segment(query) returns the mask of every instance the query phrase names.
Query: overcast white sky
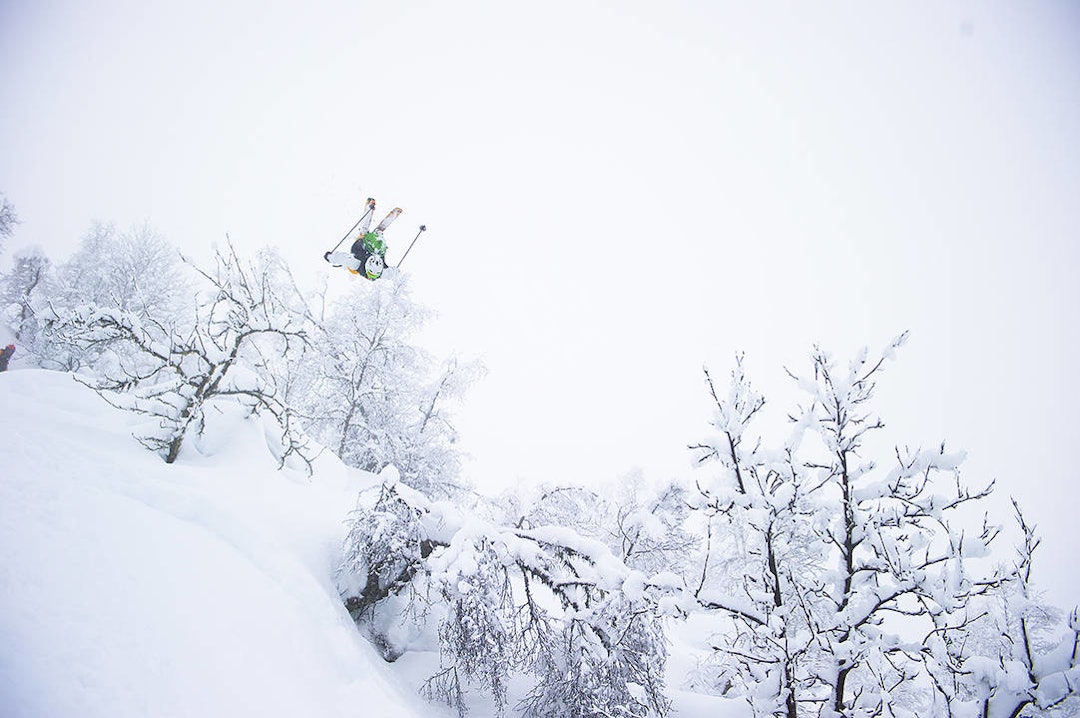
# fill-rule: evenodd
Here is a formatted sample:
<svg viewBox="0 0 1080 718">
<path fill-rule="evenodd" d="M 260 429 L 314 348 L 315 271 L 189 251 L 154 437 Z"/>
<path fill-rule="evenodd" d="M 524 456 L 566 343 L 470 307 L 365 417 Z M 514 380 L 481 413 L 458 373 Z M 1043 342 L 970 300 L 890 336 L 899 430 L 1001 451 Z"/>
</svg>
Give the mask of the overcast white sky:
<svg viewBox="0 0 1080 718">
<path fill-rule="evenodd" d="M 40 243 L 55 257 L 71 251 L 94 218 L 126 226 L 147 220 L 170 240 L 198 254 L 228 233 L 241 248 L 277 245 L 305 278 L 327 272 L 320 255 L 353 223 L 367 195 L 407 211 L 390 232 L 391 260 L 424 222 L 430 229 L 407 262 L 414 295 L 440 313 L 426 335 L 433 349 L 483 357 L 490 374 L 472 393 L 459 421 L 473 477 L 489 489 L 535 479 L 590 482 L 616 477 L 637 466 L 656 479 L 687 471 L 686 444 L 701 439 L 709 416 L 700 368 L 725 376 L 740 349 L 778 418 L 787 405 L 783 366 L 799 368 L 814 341 L 844 356 L 910 328 L 913 337 L 883 381 L 879 405 L 893 443 L 949 444 L 968 450 L 967 479 L 991 479 L 1026 503 L 1059 557 L 1079 546 L 1076 449 L 1080 448 L 1080 288 L 1080 5 L 1074 2 L 745 3 L 741 2 L 319 2 L 0 1 L 0 186 L 24 220 L 10 246 Z M 1080 599 L 1080 570 L 1048 578 L 1060 601 Z"/>
</svg>

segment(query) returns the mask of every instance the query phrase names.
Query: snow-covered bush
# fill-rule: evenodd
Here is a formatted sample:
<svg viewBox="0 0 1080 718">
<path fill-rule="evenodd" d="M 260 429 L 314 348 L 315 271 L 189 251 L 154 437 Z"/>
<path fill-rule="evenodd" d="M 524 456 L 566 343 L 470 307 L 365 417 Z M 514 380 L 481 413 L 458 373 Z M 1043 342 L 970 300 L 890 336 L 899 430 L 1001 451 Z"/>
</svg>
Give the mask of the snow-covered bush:
<svg viewBox="0 0 1080 718">
<path fill-rule="evenodd" d="M 992 485 L 972 491 L 958 478 L 962 455 L 946 452 L 944 445 L 930 450 L 898 449 L 883 467 L 864 455 L 867 435 L 884 427 L 869 407 L 878 375 L 905 337 L 901 336 L 877 357 L 864 351 L 844 368 L 821 349 L 814 350 L 808 375 L 792 375 L 809 400 L 790 415 L 794 431 L 772 449 L 748 430 L 765 400 L 752 389 L 739 359 L 725 394 L 705 375 L 715 406 L 713 437 L 695 446 L 702 465 L 714 470 L 696 483 L 695 509 L 707 518 L 707 551 L 696 595 L 700 605 L 725 617 L 729 627 L 714 638 L 715 652 L 701 680 L 726 695 L 744 696 L 757 715 L 816 716 L 914 716 L 922 712 L 964 715 L 963 708 L 991 674 L 997 696 L 1006 684 L 1026 698 L 1015 702 L 1017 713 L 1036 705 L 1067 705 L 1063 696 L 1074 690 L 1068 660 L 1043 684 L 1039 657 L 1053 653 L 1049 647 L 1032 650 L 1025 624 L 1026 608 L 1010 610 L 1008 595 L 1017 594 L 1019 569 L 1009 578 L 978 573 L 976 560 L 985 557 L 999 529 L 984 521 L 981 530 L 970 531 L 967 513 L 989 495 Z M 1003 616 L 994 629 L 1009 637 L 995 649 L 984 633 L 991 621 L 975 612 Z M 985 656 L 1001 670 L 987 672 Z M 972 715 L 998 715 L 988 708 Z M 1015 676 L 1028 676 L 1017 688 Z"/>
<path fill-rule="evenodd" d="M 498 710 L 507 707 L 509 682 L 516 675 L 532 676 L 533 685 L 517 707 L 523 716 L 615 717 L 640 718 L 664 714 L 670 705 L 662 690 L 666 648 L 661 622 L 664 612 L 676 612 L 679 583 L 668 576 L 649 577 L 624 565 L 604 544 L 562 527 L 503 527 L 463 517 L 444 503 L 432 502 L 401 484 L 384 483 L 375 499 L 354 512 L 338 583 L 345 602 L 363 630 L 390 658 L 401 654 L 388 633 L 379 629 L 388 623 L 378 604 L 392 600 L 397 616 L 438 617 L 438 640 L 442 666 L 424 687 L 429 697 L 447 702 L 464 715 L 469 687 L 479 687 L 492 696 Z"/>
<path fill-rule="evenodd" d="M 577 486 L 547 484 L 506 493 L 480 508 L 499 522 L 524 527 L 554 525 L 571 529 L 580 535 L 603 542 L 630 567 L 651 574 L 668 571 L 689 577 L 693 557 L 701 541 L 686 526 L 690 512 L 685 488 L 673 483 L 651 486 L 640 472 L 635 471 L 598 490 Z"/>
</svg>

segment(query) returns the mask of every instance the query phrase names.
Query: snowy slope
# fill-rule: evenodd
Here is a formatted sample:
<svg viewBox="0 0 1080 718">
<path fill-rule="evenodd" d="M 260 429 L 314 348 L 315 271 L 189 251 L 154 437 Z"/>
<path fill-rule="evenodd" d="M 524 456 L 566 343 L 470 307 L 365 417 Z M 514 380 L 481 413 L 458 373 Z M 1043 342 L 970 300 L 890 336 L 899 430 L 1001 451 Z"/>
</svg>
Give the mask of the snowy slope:
<svg viewBox="0 0 1080 718">
<path fill-rule="evenodd" d="M 378 478 L 346 468 L 330 454 L 317 459 L 313 476 L 276 468 L 257 422 L 220 415 L 210 440 L 186 448 L 170 467 L 131 438 L 140 426 L 136 417 L 116 410 L 67 374 L 34 370 L 0 372 L 0 715 L 4 718 L 121 718 L 149 716 L 450 716 L 450 709 L 422 701 L 416 689 L 437 667 L 436 655 L 412 652 L 393 665 L 386 664 L 354 628 L 331 581 L 345 532 L 344 522 L 360 491 Z M 681 691 L 684 676 L 709 649 L 700 626 L 674 624 L 670 684 L 676 715 L 686 718 L 746 715 L 745 704 Z M 473 718 L 494 716 L 489 699 L 473 695 Z"/>
<path fill-rule="evenodd" d="M 190 447 L 175 466 L 167 466 L 132 439 L 133 419 L 115 410 L 66 374 L 27 370 L 0 373 L 0 714 L 7 718 L 51 716 L 164 716 L 431 715 L 432 709 L 390 676 L 390 670 L 356 632 L 330 581 L 348 514 L 359 488 L 373 477 L 343 468 L 333 457 L 319 459 L 314 478 L 276 469 L 254 424 L 237 420 L 226 430 L 230 438 L 206 457 Z"/>
</svg>

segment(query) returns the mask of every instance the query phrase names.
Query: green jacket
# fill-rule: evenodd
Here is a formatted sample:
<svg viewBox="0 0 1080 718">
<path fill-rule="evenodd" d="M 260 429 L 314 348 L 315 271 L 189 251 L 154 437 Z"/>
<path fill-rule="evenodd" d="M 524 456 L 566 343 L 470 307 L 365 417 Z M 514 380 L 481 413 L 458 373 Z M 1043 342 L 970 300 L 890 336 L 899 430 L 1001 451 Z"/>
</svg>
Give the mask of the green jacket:
<svg viewBox="0 0 1080 718">
<path fill-rule="evenodd" d="M 386 245 L 382 237 L 374 232 L 367 232 L 362 238 L 366 251 L 370 254 L 378 254 L 385 257 L 386 249 Z"/>
</svg>

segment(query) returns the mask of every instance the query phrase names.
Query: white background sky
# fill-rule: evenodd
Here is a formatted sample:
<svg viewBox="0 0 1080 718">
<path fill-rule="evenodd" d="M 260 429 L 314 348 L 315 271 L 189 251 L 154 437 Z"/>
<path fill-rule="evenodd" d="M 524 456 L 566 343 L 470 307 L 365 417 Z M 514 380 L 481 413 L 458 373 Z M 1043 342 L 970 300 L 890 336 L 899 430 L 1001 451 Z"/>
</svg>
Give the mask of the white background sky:
<svg viewBox="0 0 1080 718">
<path fill-rule="evenodd" d="M 724 378 L 739 350 L 778 419 L 790 403 L 783 367 L 801 368 L 814 341 L 844 357 L 910 329 L 911 340 L 883 380 L 879 404 L 892 443 L 934 444 L 943 439 L 970 452 L 965 475 L 972 483 L 997 478 L 1002 496 L 1017 495 L 1047 536 L 1047 556 L 1064 568 L 1046 580 L 1060 603 L 1080 599 L 1080 571 L 1070 566 L 1076 548 L 1080 434 L 1080 288 L 1080 5 L 1070 2 L 745 3 L 741 2 L 222 2 L 0 1 L 0 187 L 23 218 L 10 248 L 39 243 L 56 259 L 72 251 L 94 218 L 127 226 L 147 220 L 169 240 L 198 255 L 228 234 L 240 248 L 277 245 L 305 279 L 327 272 L 320 255 L 354 222 L 367 195 L 407 211 L 389 233 L 392 261 L 423 222 L 430 228 L 406 264 L 416 298 L 439 311 L 426 336 L 433 350 L 482 357 L 490 373 L 472 392 L 459 420 L 473 478 L 492 490 L 525 479 L 594 483 L 640 467 L 654 479 L 686 473 L 691 458 L 684 446 L 705 436 L 709 414 L 700 368 Z"/>
</svg>

